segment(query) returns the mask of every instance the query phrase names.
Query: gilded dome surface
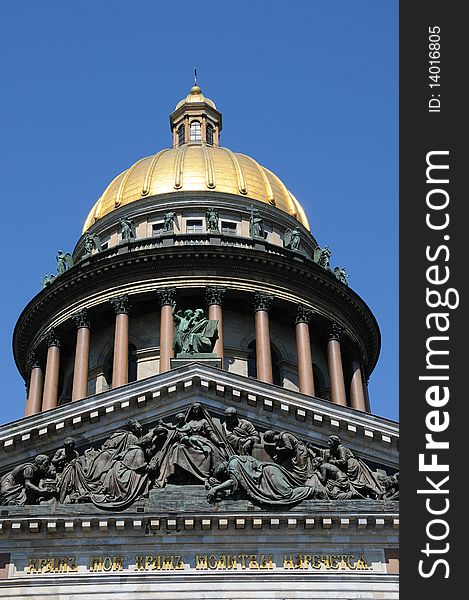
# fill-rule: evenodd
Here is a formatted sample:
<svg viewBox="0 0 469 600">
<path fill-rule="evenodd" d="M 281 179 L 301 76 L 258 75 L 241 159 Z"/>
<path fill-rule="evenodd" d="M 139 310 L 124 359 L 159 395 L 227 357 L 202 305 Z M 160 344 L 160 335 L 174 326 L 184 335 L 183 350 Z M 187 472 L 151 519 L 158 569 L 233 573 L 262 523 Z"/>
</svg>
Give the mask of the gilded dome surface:
<svg viewBox="0 0 469 600">
<path fill-rule="evenodd" d="M 246 155 L 233 152 L 227 148 L 198 143 L 194 144 L 189 143 L 176 148 L 164 149 L 152 156 L 142 158 L 112 181 L 93 207 L 86 220 L 83 229 L 83 233 L 99 219 L 120 207 L 150 196 L 181 191 L 196 191 L 229 193 L 263 202 L 276 207 L 294 217 L 309 230 L 309 224 L 305 212 L 297 200 L 276 175 Z"/>
</svg>

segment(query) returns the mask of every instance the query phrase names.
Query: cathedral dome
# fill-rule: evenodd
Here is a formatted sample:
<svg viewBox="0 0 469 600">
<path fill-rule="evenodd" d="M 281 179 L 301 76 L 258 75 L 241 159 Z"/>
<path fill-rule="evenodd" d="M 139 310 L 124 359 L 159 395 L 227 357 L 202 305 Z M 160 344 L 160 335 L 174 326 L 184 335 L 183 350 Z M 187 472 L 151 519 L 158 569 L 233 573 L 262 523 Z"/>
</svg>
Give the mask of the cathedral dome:
<svg viewBox="0 0 469 600">
<path fill-rule="evenodd" d="M 98 220 L 119 207 L 147 197 L 175 192 L 191 192 L 195 191 L 227 193 L 253 199 L 274 206 L 292 216 L 309 230 L 309 224 L 305 212 L 297 200 L 278 177 L 249 156 L 233 152 L 226 148 L 200 143 L 189 142 L 175 148 L 163 149 L 154 155 L 141 159 L 128 169 L 117 176 L 109 185 L 93 207 L 86 220 L 83 229 L 83 233 Z"/>
</svg>

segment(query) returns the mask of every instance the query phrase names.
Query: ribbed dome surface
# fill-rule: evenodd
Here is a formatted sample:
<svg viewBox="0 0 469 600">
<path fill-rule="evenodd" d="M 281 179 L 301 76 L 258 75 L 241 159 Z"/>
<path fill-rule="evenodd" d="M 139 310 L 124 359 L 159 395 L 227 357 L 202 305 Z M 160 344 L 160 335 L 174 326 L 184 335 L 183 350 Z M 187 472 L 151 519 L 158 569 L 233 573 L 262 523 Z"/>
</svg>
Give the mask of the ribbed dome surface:
<svg viewBox="0 0 469 600">
<path fill-rule="evenodd" d="M 178 148 L 165 149 L 152 156 L 141 159 L 113 180 L 91 210 L 84 224 L 83 233 L 99 219 L 119 207 L 150 196 L 181 191 L 223 192 L 254 199 L 274 206 L 294 217 L 309 230 L 309 224 L 303 208 L 278 177 L 273 173 L 260 165 L 253 159 L 243 154 L 235 153 L 228 149 L 197 143 L 199 144 L 185 144 Z"/>
</svg>

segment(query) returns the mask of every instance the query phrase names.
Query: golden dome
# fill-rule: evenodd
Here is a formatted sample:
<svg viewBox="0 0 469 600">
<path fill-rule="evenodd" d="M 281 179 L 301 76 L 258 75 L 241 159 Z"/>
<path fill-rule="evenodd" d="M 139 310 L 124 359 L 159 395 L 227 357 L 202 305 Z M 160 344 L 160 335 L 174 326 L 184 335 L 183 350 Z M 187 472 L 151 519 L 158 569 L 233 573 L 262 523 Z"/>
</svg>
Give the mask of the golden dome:
<svg viewBox="0 0 469 600">
<path fill-rule="evenodd" d="M 113 180 L 93 207 L 84 224 L 83 233 L 98 220 L 119 207 L 150 196 L 181 191 L 195 191 L 228 193 L 260 201 L 276 207 L 294 217 L 309 230 L 309 224 L 305 212 L 297 200 L 276 175 L 247 155 L 235 153 L 228 149 L 200 144 L 185 144 L 177 148 L 164 149 L 154 155 L 141 159 Z"/>
<path fill-rule="evenodd" d="M 205 103 L 212 107 L 212 108 L 216 109 L 214 102 L 210 99 L 204 96 L 201 89 L 198 85 L 194 85 L 189 92 L 186 98 L 182 99 L 176 106 L 175 111 L 176 111 L 182 106 L 187 103 Z"/>
</svg>

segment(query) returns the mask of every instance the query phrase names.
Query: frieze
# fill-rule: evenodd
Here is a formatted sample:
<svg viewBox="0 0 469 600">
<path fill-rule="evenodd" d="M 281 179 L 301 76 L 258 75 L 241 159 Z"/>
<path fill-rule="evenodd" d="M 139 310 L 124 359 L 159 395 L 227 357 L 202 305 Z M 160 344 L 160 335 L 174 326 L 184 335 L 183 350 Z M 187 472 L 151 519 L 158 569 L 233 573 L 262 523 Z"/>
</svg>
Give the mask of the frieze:
<svg viewBox="0 0 469 600">
<path fill-rule="evenodd" d="M 329 436 L 327 448 L 320 448 L 285 430 L 259 432 L 251 421 L 238 414 L 236 408 L 228 407 L 220 426 L 202 403 L 194 402 L 185 412 L 177 414 L 174 422 L 156 420 L 145 433 L 138 420 L 130 418 L 125 428 L 115 430 L 99 447 L 93 446 L 77 451 L 75 439 L 68 436 L 52 456 L 41 454 L 16 466 L 0 477 L 0 505 L 7 506 L 73 504 L 92 503 L 97 509 L 123 511 L 140 499 L 148 496 L 150 489 L 164 489 L 169 483 L 177 485 L 204 485 L 207 503 L 217 504 L 227 499 L 247 499 L 261 508 L 277 507 L 290 508 L 312 499 L 334 501 L 338 500 L 397 499 L 399 495 L 399 474 L 374 471 L 335 435 Z"/>
</svg>

